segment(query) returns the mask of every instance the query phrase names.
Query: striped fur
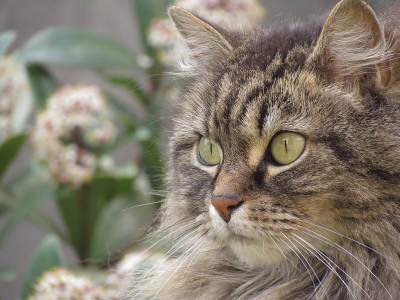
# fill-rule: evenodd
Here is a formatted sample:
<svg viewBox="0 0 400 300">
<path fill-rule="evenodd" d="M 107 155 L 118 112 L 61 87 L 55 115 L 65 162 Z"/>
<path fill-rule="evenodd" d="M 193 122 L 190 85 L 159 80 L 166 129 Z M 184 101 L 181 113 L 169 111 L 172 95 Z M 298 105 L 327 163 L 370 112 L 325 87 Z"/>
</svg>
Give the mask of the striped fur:
<svg viewBox="0 0 400 300">
<path fill-rule="evenodd" d="M 132 299 L 383 299 L 400 299 L 400 76 L 397 19 L 389 15 L 379 21 L 374 13 L 362 0 L 342 0 L 334 9 L 326 22 L 319 20 L 272 30 L 226 31 L 213 26 L 180 8 L 170 8 L 170 14 L 185 40 L 187 31 L 201 32 L 200 36 L 191 35 L 186 41 L 191 50 L 201 44 L 205 48 L 188 58 L 192 71 L 177 97 L 175 127 L 170 143 L 169 191 L 160 216 L 161 224 L 157 232 L 163 237 L 160 244 L 169 239 L 170 250 L 163 261 L 141 277 L 130 295 Z M 278 165 L 272 161 L 268 151 L 271 138 L 281 131 L 294 131 L 306 137 L 306 149 L 298 159 L 289 165 Z M 229 224 L 223 221 L 210 203 L 216 179 L 228 176 L 243 204 L 233 212 Z M 210 167 L 200 164 L 197 155 L 197 144 L 203 135 L 219 146 L 223 157 L 220 165 Z M 350 34 L 356 34 L 354 43 L 349 42 Z M 224 49 L 223 53 L 211 53 L 216 49 Z M 212 39 L 206 43 L 208 33 Z"/>
</svg>

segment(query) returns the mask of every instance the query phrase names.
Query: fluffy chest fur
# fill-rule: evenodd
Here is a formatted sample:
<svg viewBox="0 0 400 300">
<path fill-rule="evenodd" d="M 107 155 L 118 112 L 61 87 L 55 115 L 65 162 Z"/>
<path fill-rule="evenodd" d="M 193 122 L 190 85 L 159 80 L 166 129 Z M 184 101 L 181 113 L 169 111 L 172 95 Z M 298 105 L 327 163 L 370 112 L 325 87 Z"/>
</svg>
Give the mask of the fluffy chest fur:
<svg viewBox="0 0 400 300">
<path fill-rule="evenodd" d="M 368 5 L 359 0 L 343 0 L 337 4 L 326 21 L 288 27 L 274 31 L 250 30 L 246 32 L 230 32 L 216 27 L 180 8 L 172 7 L 168 12 L 188 46 L 191 72 L 179 95 L 174 133 L 170 143 L 169 195 L 163 207 L 159 232 L 172 239 L 172 246 L 162 261 L 140 279 L 132 293 L 134 299 L 158 298 L 163 299 L 400 299 L 400 82 L 397 19 L 387 16 L 380 21 Z"/>
</svg>

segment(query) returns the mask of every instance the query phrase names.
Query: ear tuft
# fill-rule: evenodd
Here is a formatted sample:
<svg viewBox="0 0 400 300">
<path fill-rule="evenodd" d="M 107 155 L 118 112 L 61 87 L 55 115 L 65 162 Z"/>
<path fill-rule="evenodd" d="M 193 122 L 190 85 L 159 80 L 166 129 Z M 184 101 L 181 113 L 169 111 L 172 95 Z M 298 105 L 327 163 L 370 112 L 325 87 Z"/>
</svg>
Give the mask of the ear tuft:
<svg viewBox="0 0 400 300">
<path fill-rule="evenodd" d="M 232 49 L 231 45 L 217 29 L 210 24 L 194 15 L 186 10 L 176 6 L 172 6 L 168 8 L 168 13 L 175 26 L 175 27 L 183 38 L 188 48 L 188 63 L 193 67 L 199 70 L 203 70 L 228 56 Z"/>
<path fill-rule="evenodd" d="M 316 57 L 326 72 L 328 78 L 327 82 L 338 81 L 346 81 L 352 85 L 359 82 L 360 78 L 372 78 L 378 83 L 385 86 L 389 83 L 391 75 L 390 64 L 390 52 L 386 42 L 383 28 L 373 10 L 363 0 L 341 0 L 334 8 L 330 14 L 323 28 L 316 47 L 314 51 L 314 57 Z"/>
</svg>

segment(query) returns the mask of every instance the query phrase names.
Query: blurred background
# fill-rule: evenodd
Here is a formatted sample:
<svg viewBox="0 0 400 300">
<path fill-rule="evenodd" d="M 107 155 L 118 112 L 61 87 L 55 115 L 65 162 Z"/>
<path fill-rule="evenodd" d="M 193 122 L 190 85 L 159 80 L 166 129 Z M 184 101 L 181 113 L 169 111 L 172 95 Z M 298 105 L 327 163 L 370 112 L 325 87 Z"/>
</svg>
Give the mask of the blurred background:
<svg viewBox="0 0 400 300">
<path fill-rule="evenodd" d="M 165 78 L 164 72 L 173 70 L 173 63 L 168 63 L 168 53 L 172 42 L 164 41 L 167 46 L 162 52 L 157 52 L 158 42 L 162 42 L 168 29 L 150 19 L 156 17 L 160 20 L 166 18 L 165 5 L 174 1 L 130 0 L 0 0 L 0 33 L 13 31 L 16 35 L 0 35 L 0 57 L 3 43 L 10 44 L 4 53 L 20 52 L 19 59 L 29 67 L 28 73 L 31 84 L 35 85 L 31 102 L 22 102 L 23 107 L 33 107 L 21 117 L 23 125 L 14 133 L 19 135 L 10 142 L 8 148 L 0 149 L 0 193 L 5 200 L 0 205 L 0 299 L 7 300 L 22 299 L 27 293 L 27 273 L 38 275 L 32 260 L 40 256 L 37 249 L 50 232 L 56 238 L 47 240 L 49 254 L 59 245 L 62 252 L 62 265 L 99 268 L 103 270 L 130 248 L 138 245 L 136 241 L 145 235 L 161 197 L 153 194 L 150 190 L 160 190 L 165 156 L 164 112 L 163 98 L 167 96 L 172 79 Z M 89 94 L 99 98 L 99 104 L 88 104 L 89 110 L 93 108 L 93 114 L 80 118 L 89 118 L 105 130 L 100 133 L 93 131 L 89 124 L 88 130 L 75 136 L 77 125 L 69 124 L 68 134 L 61 132 L 58 138 L 63 142 L 55 148 L 43 149 L 44 138 L 36 109 L 42 110 L 43 122 L 57 118 L 56 112 L 51 112 L 47 100 L 56 90 L 68 84 L 72 85 L 52 98 L 62 103 L 62 96 L 73 98 L 80 93 Z M 330 10 L 338 1 L 326 0 L 265 0 L 260 3 L 267 10 L 265 15 L 255 6 L 256 13 L 265 27 L 278 26 L 291 20 L 306 22 L 310 16 L 322 14 Z M 76 142 L 82 164 L 90 168 L 90 160 L 96 159 L 96 166 L 78 182 L 63 174 L 64 162 L 48 163 L 55 150 Z M 81 202 L 82 197 L 97 199 L 104 196 L 104 202 L 93 218 L 93 222 L 85 227 L 85 216 L 73 216 L 73 209 L 80 212 L 93 204 Z M 394 4 L 395 0 L 370 1 L 370 5 L 377 11 L 387 8 Z M 80 52 L 94 59 L 90 63 L 69 59 L 68 51 L 76 51 L 79 59 Z M 72 43 L 60 46 L 62 50 L 50 48 L 57 42 L 57 35 Z M 76 39 L 93 41 L 93 45 L 89 45 L 83 50 L 74 44 Z M 90 54 L 90 47 L 103 47 L 105 52 L 96 59 L 96 53 Z M 39 194 L 44 196 L 33 204 L 24 203 L 24 197 L 34 197 Z M 86 36 L 76 32 L 65 31 L 65 27 L 79 29 L 94 35 Z M 55 26 L 60 30 L 38 36 L 38 32 Z M 108 109 L 99 110 L 106 101 L 112 113 L 97 117 Z M 118 219 L 122 220 L 117 227 L 107 232 L 108 225 Z M 159 26 L 159 32 L 149 33 L 146 25 Z M 143 11 L 161 3 L 152 14 Z M 117 41 L 117 45 L 97 38 L 104 37 Z M 69 115 L 70 120 L 77 118 L 77 124 L 82 121 L 75 115 Z M 68 208 L 73 201 L 79 202 L 75 208 Z M 98 86 L 105 95 L 100 95 L 93 85 Z M 135 207 L 129 215 L 123 214 L 131 207 Z M 74 228 L 74 220 L 80 218 L 78 226 Z M 92 250 L 104 246 L 105 252 Z M 120 68 L 126 62 L 131 68 Z M 3 79 L 0 66 L 0 86 Z M 145 39 L 152 34 L 152 42 Z M 51 126 L 68 126 L 57 123 Z M 108 185 L 121 188 L 104 188 Z M 110 241 L 122 232 L 117 240 Z M 87 157 L 81 158 L 82 150 Z M 41 179 L 31 182 L 32 177 Z M 42 57 L 35 54 L 44 52 Z M 50 182 L 56 177 L 56 183 Z M 86 141 L 86 134 L 91 137 Z M 130 53 L 134 59 L 129 60 Z"/>
</svg>

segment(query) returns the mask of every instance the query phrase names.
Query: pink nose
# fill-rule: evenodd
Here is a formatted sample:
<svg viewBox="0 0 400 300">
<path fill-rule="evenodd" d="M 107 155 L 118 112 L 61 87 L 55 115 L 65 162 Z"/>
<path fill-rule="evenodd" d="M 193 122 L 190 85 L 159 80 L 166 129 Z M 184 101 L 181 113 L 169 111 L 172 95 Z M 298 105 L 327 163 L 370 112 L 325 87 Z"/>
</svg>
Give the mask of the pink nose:
<svg viewBox="0 0 400 300">
<path fill-rule="evenodd" d="M 212 197 L 211 203 L 215 208 L 226 223 L 228 223 L 231 217 L 231 213 L 234 209 L 239 207 L 242 202 L 231 198 L 214 197 L 213 199 Z"/>
</svg>

